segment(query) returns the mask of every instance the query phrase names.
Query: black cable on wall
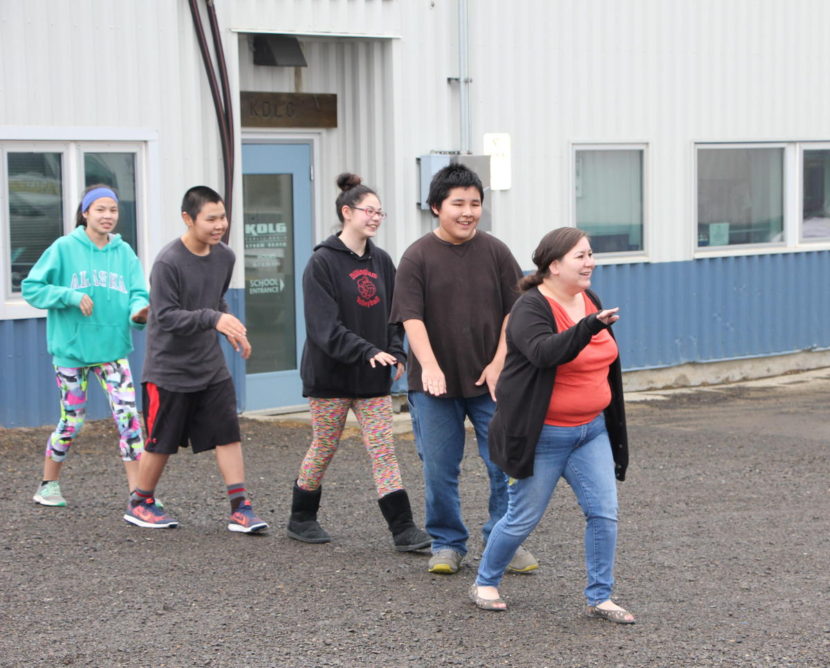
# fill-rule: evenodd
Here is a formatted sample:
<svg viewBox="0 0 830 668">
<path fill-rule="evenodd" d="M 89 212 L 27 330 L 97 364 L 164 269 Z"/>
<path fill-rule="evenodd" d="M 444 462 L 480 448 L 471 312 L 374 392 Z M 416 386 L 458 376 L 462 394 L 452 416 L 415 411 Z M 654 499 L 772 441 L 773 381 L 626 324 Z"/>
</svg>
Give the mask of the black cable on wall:
<svg viewBox="0 0 830 668">
<path fill-rule="evenodd" d="M 207 12 L 212 35 L 216 64 L 221 83 L 217 79 L 199 9 L 197 0 L 188 0 L 196 34 L 213 101 L 219 129 L 223 160 L 224 182 L 224 197 L 228 223 L 228 227 L 223 237 L 223 242 L 228 243 L 231 227 L 233 195 L 233 184 L 235 160 L 232 103 L 230 97 L 230 88 L 214 0 L 206 0 Z"/>
</svg>

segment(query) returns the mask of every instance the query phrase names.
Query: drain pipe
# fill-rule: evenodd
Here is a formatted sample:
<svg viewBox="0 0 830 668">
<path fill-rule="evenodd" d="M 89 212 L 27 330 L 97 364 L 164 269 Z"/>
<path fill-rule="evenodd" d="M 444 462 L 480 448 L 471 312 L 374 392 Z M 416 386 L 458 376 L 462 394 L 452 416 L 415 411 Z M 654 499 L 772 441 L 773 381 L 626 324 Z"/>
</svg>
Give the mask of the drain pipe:
<svg viewBox="0 0 830 668">
<path fill-rule="evenodd" d="M 212 31 L 216 27 L 213 33 L 214 45 L 221 75 L 223 80 L 221 91 L 213 68 L 207 39 L 201 19 L 197 0 L 189 0 L 189 4 L 196 34 L 213 101 L 219 129 L 223 160 L 224 182 L 225 192 L 224 196 L 228 222 L 228 227 L 223 237 L 225 243 L 229 241 L 232 200 L 233 178 L 233 166 L 234 162 L 232 124 L 230 113 L 231 103 L 223 52 L 221 48 L 221 40 L 219 36 L 212 0 L 208 0 L 208 10 L 211 20 Z"/>
<path fill-rule="evenodd" d="M 469 85 L 472 81 L 469 77 L 469 23 L 468 0 L 458 0 L 458 31 L 459 53 L 458 57 L 459 63 L 459 100 L 460 122 L 460 154 L 471 154 L 471 144 L 472 124 L 470 110 L 470 104 Z"/>
<path fill-rule="evenodd" d="M 215 0 L 206 0 L 209 20 L 214 46 L 214 52 L 217 63 L 224 102 L 224 119 L 228 142 L 228 147 L 225 165 L 225 200 L 227 215 L 229 223 L 226 235 L 229 235 L 233 195 L 233 183 L 235 164 L 235 153 L 233 111 L 231 96 L 231 91 L 221 36 L 215 5 Z"/>
<path fill-rule="evenodd" d="M 228 155 L 225 167 L 225 206 L 228 216 L 228 230 L 226 236 L 230 233 L 231 219 L 231 212 L 233 201 L 233 180 L 236 155 L 233 132 L 233 104 L 231 100 L 231 87 L 228 77 L 228 67 L 225 61 L 225 51 L 222 47 L 222 33 L 219 28 L 219 21 L 216 17 L 216 4 L 214 0 L 207 0 L 208 18 L 210 22 L 210 31 L 213 38 L 213 52 L 216 58 L 216 66 L 219 71 L 219 82 L 222 86 L 222 96 L 225 102 L 225 128 L 228 140 Z"/>
</svg>

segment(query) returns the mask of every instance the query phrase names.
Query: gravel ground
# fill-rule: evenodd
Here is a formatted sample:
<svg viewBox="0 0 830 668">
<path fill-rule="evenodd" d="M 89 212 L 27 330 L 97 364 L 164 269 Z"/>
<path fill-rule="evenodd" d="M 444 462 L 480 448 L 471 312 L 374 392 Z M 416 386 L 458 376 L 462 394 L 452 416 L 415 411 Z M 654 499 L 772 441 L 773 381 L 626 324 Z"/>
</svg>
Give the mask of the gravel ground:
<svg viewBox="0 0 830 668">
<path fill-rule="evenodd" d="M 40 474 L 40 456 L 49 428 L 0 430 L 1 579 L 0 665 L 5 666 L 453 666 L 827 666 L 830 655 L 830 622 L 822 604 L 829 595 L 830 460 L 828 456 L 830 372 L 824 377 L 763 387 L 742 386 L 666 395 L 660 400 L 629 404 L 632 461 L 628 480 L 620 485 L 621 514 L 616 599 L 637 614 L 638 624 L 625 627 L 583 617 L 582 519 L 570 490 L 563 482 L 543 522 L 527 543 L 542 565 L 534 575 L 507 576 L 501 588 L 511 608 L 506 614 L 479 611 L 466 599 L 481 549 L 478 531 L 485 517 L 486 477 L 470 439 L 462 480 L 463 511 L 475 534 L 465 566 L 455 577 L 427 574 L 427 554 L 396 554 L 375 501 L 366 454 L 354 433 L 344 443 L 325 480 L 321 520 L 334 538 L 329 545 L 305 545 L 284 536 L 293 476 L 310 437 L 308 426 L 243 419 L 248 479 L 258 513 L 273 524 L 269 534 L 255 538 L 226 531 L 224 489 L 211 455 L 173 457 L 158 492 L 182 526 L 174 531 L 141 530 L 120 520 L 127 493 L 111 423 L 88 423 L 66 465 L 62 484 L 68 508 L 42 508 L 30 501 Z M 422 518 L 420 469 L 411 437 L 398 438 L 398 452 L 418 518 Z"/>
</svg>

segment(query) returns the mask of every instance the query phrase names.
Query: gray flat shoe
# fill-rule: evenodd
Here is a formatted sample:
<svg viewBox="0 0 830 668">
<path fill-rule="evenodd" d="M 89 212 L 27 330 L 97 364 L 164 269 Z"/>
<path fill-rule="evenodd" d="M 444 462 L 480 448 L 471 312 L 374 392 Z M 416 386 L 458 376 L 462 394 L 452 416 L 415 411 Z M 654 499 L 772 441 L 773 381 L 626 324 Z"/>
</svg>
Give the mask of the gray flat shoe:
<svg viewBox="0 0 830 668">
<path fill-rule="evenodd" d="M 502 598 L 488 599 L 483 598 L 478 595 L 478 585 L 473 583 L 469 591 L 470 598 L 477 607 L 484 610 L 495 611 L 507 611 L 507 606 L 505 602 Z"/>
<path fill-rule="evenodd" d="M 614 610 L 607 610 L 594 606 L 587 606 L 586 613 L 588 617 L 603 619 L 614 623 L 623 624 L 634 624 L 636 620 L 630 612 L 624 609 Z"/>
</svg>

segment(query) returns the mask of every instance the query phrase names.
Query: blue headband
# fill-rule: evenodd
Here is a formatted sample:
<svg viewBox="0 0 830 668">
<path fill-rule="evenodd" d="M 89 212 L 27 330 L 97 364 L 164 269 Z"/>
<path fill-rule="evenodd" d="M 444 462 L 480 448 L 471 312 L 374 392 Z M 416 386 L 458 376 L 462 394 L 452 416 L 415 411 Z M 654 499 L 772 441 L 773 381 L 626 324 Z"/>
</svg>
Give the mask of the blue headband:
<svg viewBox="0 0 830 668">
<path fill-rule="evenodd" d="M 103 197 L 108 197 L 113 199 L 118 204 L 118 198 L 114 191 L 106 187 L 99 187 L 88 192 L 83 198 L 81 206 L 81 212 L 85 213 L 94 201 Z"/>
</svg>

